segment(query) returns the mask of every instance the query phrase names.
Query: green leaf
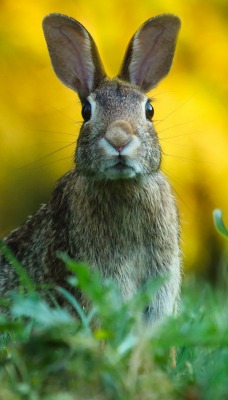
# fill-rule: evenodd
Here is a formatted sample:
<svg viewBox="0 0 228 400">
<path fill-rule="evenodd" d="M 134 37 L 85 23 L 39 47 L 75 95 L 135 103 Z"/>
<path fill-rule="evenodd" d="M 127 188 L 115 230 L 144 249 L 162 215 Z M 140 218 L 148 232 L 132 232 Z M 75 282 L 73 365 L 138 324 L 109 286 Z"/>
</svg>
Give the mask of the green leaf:
<svg viewBox="0 0 228 400">
<path fill-rule="evenodd" d="M 58 325 L 62 324 L 69 324 L 74 321 L 68 311 L 63 309 L 55 309 L 50 307 L 45 301 L 41 299 L 35 294 L 26 297 L 22 297 L 15 294 L 14 297 L 14 302 L 11 310 L 13 316 L 18 317 L 27 317 L 31 318 L 39 324 L 40 324 L 44 327 L 60 326 Z"/>
<path fill-rule="evenodd" d="M 91 332 L 90 326 L 89 325 L 89 321 L 83 309 L 75 297 L 69 292 L 63 288 L 59 287 L 58 286 L 58 291 L 66 298 L 75 310 L 79 316 L 83 325 L 87 331 Z"/>
<path fill-rule="evenodd" d="M 0 251 L 6 259 L 10 264 L 13 269 L 14 269 L 18 276 L 21 286 L 26 288 L 29 292 L 34 292 L 35 288 L 35 286 L 24 268 L 14 255 L 13 253 L 7 245 L 1 240 L 0 241 Z"/>
<path fill-rule="evenodd" d="M 216 209 L 213 211 L 213 215 L 215 226 L 219 233 L 227 239 L 228 239 L 228 231 L 224 224 L 222 217 L 222 211 L 220 209 Z"/>
</svg>

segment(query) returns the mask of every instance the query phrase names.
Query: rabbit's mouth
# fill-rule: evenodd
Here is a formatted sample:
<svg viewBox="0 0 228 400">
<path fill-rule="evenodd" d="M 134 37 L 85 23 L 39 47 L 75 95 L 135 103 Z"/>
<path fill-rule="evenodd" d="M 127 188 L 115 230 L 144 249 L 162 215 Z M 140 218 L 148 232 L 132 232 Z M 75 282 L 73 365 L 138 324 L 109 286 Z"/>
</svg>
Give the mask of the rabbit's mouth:
<svg viewBox="0 0 228 400">
<path fill-rule="evenodd" d="M 105 170 L 105 174 L 107 178 L 112 180 L 123 179 L 129 179 L 134 178 L 137 174 L 138 173 L 137 168 L 134 168 L 134 166 L 130 165 L 124 161 L 123 160 L 119 160 L 114 164 L 110 166 Z"/>
<path fill-rule="evenodd" d="M 124 169 L 129 168 L 124 162 L 120 161 L 116 163 L 113 167 L 115 169 L 121 171 L 126 170 Z"/>
</svg>

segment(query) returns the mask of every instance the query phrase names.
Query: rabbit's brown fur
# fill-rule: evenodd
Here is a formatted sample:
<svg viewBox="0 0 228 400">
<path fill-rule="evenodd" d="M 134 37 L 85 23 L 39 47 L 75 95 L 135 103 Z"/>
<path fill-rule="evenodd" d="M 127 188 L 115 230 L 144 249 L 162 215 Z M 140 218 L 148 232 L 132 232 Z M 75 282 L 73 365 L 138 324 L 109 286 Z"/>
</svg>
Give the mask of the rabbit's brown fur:
<svg viewBox="0 0 228 400">
<path fill-rule="evenodd" d="M 164 176 L 160 171 L 161 155 L 160 145 L 152 124 L 145 116 L 144 109 L 148 99 L 143 92 L 149 80 L 155 81 L 147 75 L 143 83 L 139 83 L 135 71 L 138 67 L 134 65 L 130 68 L 134 53 L 133 45 L 142 33 L 142 42 L 145 32 L 142 26 L 130 43 L 119 78 L 110 79 L 106 77 L 95 45 L 88 33 L 79 23 L 64 16 L 55 14 L 47 18 L 46 36 L 53 65 L 57 74 L 64 83 L 76 90 L 83 104 L 87 101 L 92 105 L 91 118 L 82 125 L 76 149 L 76 167 L 59 180 L 48 203 L 44 205 L 20 227 L 3 239 L 24 266 L 32 279 L 37 284 L 49 283 L 73 290 L 66 282 L 68 272 L 62 261 L 55 255 L 59 251 L 65 252 L 75 260 L 87 263 L 92 271 L 99 270 L 102 278 L 111 277 L 116 281 L 124 300 L 130 297 L 149 280 L 167 275 L 168 279 L 159 291 L 153 303 L 148 305 L 146 312 L 148 319 L 155 320 L 172 313 L 178 300 L 180 280 L 179 220 L 174 197 L 169 184 Z M 61 38 L 68 35 L 67 42 L 72 40 L 71 35 L 75 35 L 76 44 L 81 44 L 81 36 L 85 36 L 85 53 L 91 47 L 91 59 L 87 57 L 83 72 L 77 72 L 73 83 L 69 85 L 69 75 L 63 70 L 59 54 L 55 55 L 55 47 L 59 43 L 57 35 L 61 32 Z M 18 279 L 13 269 L 0 254 L 0 292 L 1 296 L 18 287 Z M 174 24 L 178 25 L 178 18 L 171 16 L 161 16 L 160 29 L 155 41 L 162 35 L 166 21 L 174 20 Z M 54 39 L 48 37 L 48 18 L 54 26 L 55 34 Z M 85 78 L 87 69 L 91 70 L 94 62 L 94 77 L 90 80 Z M 86 300 L 81 292 L 75 293 L 82 305 L 86 305 Z M 146 30 L 157 25 L 160 20 L 149 20 Z M 173 53 L 175 45 L 175 34 L 168 52 Z M 165 72 L 158 74 L 157 81 L 168 72 L 169 67 L 163 68 Z M 178 30 L 179 26 L 171 29 Z"/>
</svg>

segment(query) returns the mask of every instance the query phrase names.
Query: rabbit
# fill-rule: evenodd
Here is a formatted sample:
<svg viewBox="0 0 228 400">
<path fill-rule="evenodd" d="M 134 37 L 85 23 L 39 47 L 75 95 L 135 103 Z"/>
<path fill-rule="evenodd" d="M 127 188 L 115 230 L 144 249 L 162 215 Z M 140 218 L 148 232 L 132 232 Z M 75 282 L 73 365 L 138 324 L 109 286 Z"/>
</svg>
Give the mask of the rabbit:
<svg viewBox="0 0 228 400">
<path fill-rule="evenodd" d="M 181 22 L 177 16 L 170 14 L 159 15 L 146 21 L 135 33 L 128 46 L 118 76 L 111 79 L 107 77 L 95 43 L 89 32 L 77 21 L 65 15 L 54 13 L 46 16 L 43 21 L 43 29 L 52 65 L 57 77 L 68 87 L 76 91 L 81 101 L 83 121 L 78 138 L 75 155 L 75 167 L 58 181 L 48 203 L 44 205 L 20 227 L 3 238 L 3 243 L 10 248 L 36 285 L 48 284 L 55 286 L 59 285 L 73 293 L 83 308 L 89 306 L 86 297 L 79 289 L 72 288 L 66 279 L 69 273 L 63 261 L 56 256 L 58 251 L 64 252 L 78 262 L 86 263 L 92 274 L 98 270 L 102 282 L 107 278 L 113 279 L 119 290 L 124 303 L 150 281 L 162 277 L 166 279 L 154 297 L 145 308 L 144 313 L 146 320 L 155 323 L 174 313 L 179 303 L 181 280 L 180 224 L 175 197 L 168 181 L 160 169 L 162 154 L 158 138 L 153 125 L 153 117 L 154 111 L 152 101 L 145 95 L 169 72 L 173 59 L 177 37 Z M 8 295 L 12 290 L 17 290 L 19 284 L 17 275 L 2 253 L 0 257 L 0 296 Z M 64 306 L 64 300 L 56 295 L 57 301 Z"/>
</svg>

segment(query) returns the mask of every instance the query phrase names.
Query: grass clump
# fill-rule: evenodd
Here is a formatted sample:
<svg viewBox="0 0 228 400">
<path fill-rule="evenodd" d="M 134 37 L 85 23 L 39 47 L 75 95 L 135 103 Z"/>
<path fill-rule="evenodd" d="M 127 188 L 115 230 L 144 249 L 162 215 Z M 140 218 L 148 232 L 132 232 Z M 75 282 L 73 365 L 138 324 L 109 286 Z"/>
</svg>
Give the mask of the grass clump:
<svg viewBox="0 0 228 400">
<path fill-rule="evenodd" d="M 91 277 L 87 268 L 67 259 L 69 269 L 77 271 L 77 284 L 85 290 L 93 305 L 90 311 L 81 310 L 81 320 L 74 317 L 67 311 L 57 307 L 51 308 L 37 293 L 23 294 L 14 294 L 10 308 L 10 317 L 1 316 L 0 323 L 0 399 L 8 400 L 15 399 L 43 400 L 108 399 L 122 400 L 129 399 L 137 400 L 170 399 L 203 399 L 207 400 L 226 399 L 228 391 L 228 328 L 227 311 L 228 303 L 225 293 L 212 291 L 211 287 L 199 285 L 193 281 L 186 284 L 184 289 L 182 310 L 177 318 L 169 318 L 163 323 L 155 327 L 145 326 L 141 317 L 145 302 L 144 294 L 138 294 L 126 304 L 122 304 L 119 293 L 110 281 L 101 286 L 98 279 Z M 177 357 L 176 367 L 173 369 L 170 354 L 171 347 L 176 347 Z M 90 326 L 94 319 L 99 320 L 99 324 L 95 324 L 93 330 Z M 160 284 L 156 283 L 156 288 L 150 287 L 155 291 Z"/>
<path fill-rule="evenodd" d="M 158 400 L 162 399 L 211 400 L 226 400 L 228 396 L 228 322 L 227 313 L 228 305 L 227 290 L 214 290 L 205 283 L 190 279 L 184 284 L 182 296 L 182 307 L 178 316 L 168 318 L 162 323 L 156 326 L 146 325 L 142 319 L 143 310 L 148 300 L 144 292 L 140 293 L 123 305 L 118 290 L 112 282 L 108 281 L 101 285 L 98 276 L 90 274 L 86 266 L 77 264 L 65 255 L 61 255 L 73 275 L 70 284 L 79 286 L 87 295 L 92 305 L 90 310 L 82 309 L 72 295 L 61 288 L 57 288 L 80 317 L 78 318 L 58 306 L 52 307 L 37 292 L 28 280 L 20 279 L 26 289 L 13 294 L 9 306 L 9 316 L 0 316 L 0 400 L 128 400 Z M 150 284 L 150 296 L 155 294 L 162 282 L 155 282 Z M 176 348 L 176 366 L 172 367 L 171 349 Z"/>
</svg>

